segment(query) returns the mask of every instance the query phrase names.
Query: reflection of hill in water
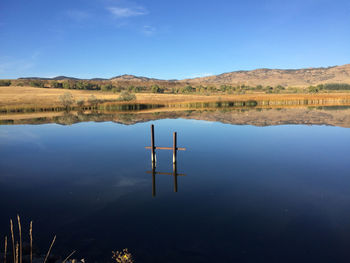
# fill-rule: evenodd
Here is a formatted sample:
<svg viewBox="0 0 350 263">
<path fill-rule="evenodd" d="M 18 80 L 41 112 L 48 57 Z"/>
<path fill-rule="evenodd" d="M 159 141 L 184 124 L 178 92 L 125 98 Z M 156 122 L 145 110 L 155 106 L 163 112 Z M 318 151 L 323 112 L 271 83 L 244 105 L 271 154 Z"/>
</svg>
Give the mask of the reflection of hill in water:
<svg viewBox="0 0 350 263">
<path fill-rule="evenodd" d="M 54 123 L 66 125 L 82 122 L 105 122 L 110 121 L 127 125 L 161 119 L 175 119 L 179 118 L 212 121 L 230 124 L 243 125 L 266 126 L 274 125 L 295 124 L 318 125 L 326 125 L 346 127 L 350 127 L 350 107 L 331 106 L 330 107 L 298 108 L 254 108 L 238 109 L 222 108 L 214 110 L 193 110 L 171 111 L 149 112 L 117 113 L 104 113 L 90 112 L 80 113 L 76 112 L 66 113 L 59 112 L 53 113 L 17 114 L 1 115 L 0 124 L 6 125 L 17 124 L 39 124 Z"/>
</svg>

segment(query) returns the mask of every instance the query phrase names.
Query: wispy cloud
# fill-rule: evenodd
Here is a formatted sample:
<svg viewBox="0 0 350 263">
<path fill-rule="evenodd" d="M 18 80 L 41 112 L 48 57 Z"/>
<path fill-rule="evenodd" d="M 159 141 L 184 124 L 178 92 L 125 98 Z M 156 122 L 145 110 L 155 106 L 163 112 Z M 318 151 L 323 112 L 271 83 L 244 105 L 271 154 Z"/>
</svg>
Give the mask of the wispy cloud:
<svg viewBox="0 0 350 263">
<path fill-rule="evenodd" d="M 29 55 L 25 58 L 18 58 L 10 56 L 6 56 L 0 57 L 0 78 L 7 78 L 11 77 L 14 73 L 20 75 L 27 74 L 36 66 L 38 58 L 40 57 L 41 53 L 40 51 L 34 51 L 33 53 Z"/>
<path fill-rule="evenodd" d="M 127 7 L 116 6 L 112 7 L 107 7 L 107 9 L 114 17 L 119 18 L 126 18 L 140 16 L 147 15 L 148 13 L 148 12 L 145 8 L 140 6 L 132 7 Z"/>
<path fill-rule="evenodd" d="M 213 73 L 193 73 L 195 74 L 191 74 L 188 78 L 193 78 L 206 77 L 214 75 Z"/>
<path fill-rule="evenodd" d="M 156 28 L 152 26 L 146 25 L 144 27 L 143 25 L 142 32 L 143 34 L 147 36 L 151 36 L 155 34 L 156 32 Z"/>
<path fill-rule="evenodd" d="M 37 134 L 30 131 L 18 131 L 14 132 L 14 131 L 7 129 L 3 129 L 5 130 L 0 131 L 0 145 L 17 145 L 19 144 L 23 145 L 24 143 L 28 144 L 32 144 L 43 150 L 47 148 L 45 146 L 42 142 L 41 139 Z"/>
<path fill-rule="evenodd" d="M 88 11 L 80 10 L 67 10 L 65 13 L 68 17 L 75 21 L 80 22 L 85 20 L 91 17 L 91 15 Z"/>
<path fill-rule="evenodd" d="M 28 70 L 32 69 L 35 65 L 34 61 L 31 59 L 16 59 L 10 58 L 12 59 L 5 57 L 7 58 L 0 58 L 0 74 L 5 76 L 1 76 L 7 78 L 6 74 L 10 74 L 13 72 L 18 72 L 20 73 L 25 72 Z"/>
</svg>

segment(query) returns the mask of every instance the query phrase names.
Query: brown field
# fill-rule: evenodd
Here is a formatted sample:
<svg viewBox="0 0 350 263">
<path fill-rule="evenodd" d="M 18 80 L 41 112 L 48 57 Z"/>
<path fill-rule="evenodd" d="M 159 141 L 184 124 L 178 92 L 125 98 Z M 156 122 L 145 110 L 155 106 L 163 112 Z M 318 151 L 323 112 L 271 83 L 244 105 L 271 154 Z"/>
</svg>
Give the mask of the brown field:
<svg viewBox="0 0 350 263">
<path fill-rule="evenodd" d="M 178 103 L 201 102 L 228 101 L 246 101 L 250 100 L 263 101 L 284 101 L 307 100 L 322 104 L 329 102 L 333 104 L 342 104 L 345 102 L 350 102 L 350 93 L 329 93 L 307 94 L 270 94 L 258 93 L 239 95 L 212 95 L 208 96 L 204 95 L 191 94 L 187 95 L 183 94 L 165 94 L 143 93 L 136 93 L 137 98 L 136 103 L 156 103 L 167 104 Z M 30 107 L 51 107 L 60 106 L 59 96 L 67 92 L 71 93 L 75 99 L 82 99 L 87 100 L 93 94 L 97 99 L 105 101 L 115 101 L 119 97 L 118 93 L 114 94 L 109 92 L 79 90 L 49 89 L 29 87 L 10 86 L 8 87 L 0 87 L 0 107 L 5 108 Z"/>
</svg>

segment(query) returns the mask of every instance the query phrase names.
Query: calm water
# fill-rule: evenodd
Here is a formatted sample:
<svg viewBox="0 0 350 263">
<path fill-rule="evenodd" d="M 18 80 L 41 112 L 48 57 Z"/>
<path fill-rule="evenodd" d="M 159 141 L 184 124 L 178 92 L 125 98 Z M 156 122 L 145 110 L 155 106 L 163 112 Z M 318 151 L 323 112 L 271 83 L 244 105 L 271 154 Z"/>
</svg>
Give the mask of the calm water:
<svg viewBox="0 0 350 263">
<path fill-rule="evenodd" d="M 131 125 L 126 125 L 109 122 L 90 122 L 64 126 L 56 124 L 0 126 L 0 230 L 1 238 L 9 232 L 9 218 L 20 214 L 27 230 L 30 219 L 34 220 L 34 235 L 36 243 L 45 254 L 53 235 L 58 234 L 53 253 L 64 256 L 77 249 L 76 257 L 94 261 L 110 261 L 111 251 L 129 248 L 138 262 L 337 262 L 349 262 L 350 252 L 350 130 L 346 128 L 325 126 L 286 125 L 262 127 L 225 124 L 200 120 L 164 119 Z M 178 172 L 187 176 L 177 176 L 178 192 L 174 192 L 174 177 L 170 175 L 155 175 L 155 196 L 152 196 L 152 174 L 145 173 L 151 170 L 150 151 L 143 148 L 150 145 L 150 123 L 155 123 L 157 146 L 172 146 L 172 131 L 178 131 L 178 144 L 188 149 L 178 154 Z M 157 154 L 157 172 L 172 173 L 172 152 L 163 151 Z"/>
</svg>

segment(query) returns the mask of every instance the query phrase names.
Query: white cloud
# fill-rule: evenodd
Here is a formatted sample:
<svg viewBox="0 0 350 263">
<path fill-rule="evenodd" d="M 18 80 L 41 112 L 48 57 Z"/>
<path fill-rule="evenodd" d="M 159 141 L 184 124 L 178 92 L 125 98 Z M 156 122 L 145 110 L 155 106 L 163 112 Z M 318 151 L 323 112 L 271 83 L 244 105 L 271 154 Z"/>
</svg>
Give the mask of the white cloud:
<svg viewBox="0 0 350 263">
<path fill-rule="evenodd" d="M 195 73 L 191 75 L 187 78 L 193 78 L 206 77 L 214 75 L 213 73 Z"/>
<path fill-rule="evenodd" d="M 141 7 L 108 7 L 107 9 L 111 14 L 117 18 L 126 18 L 138 16 L 147 15 L 148 13 L 148 12 L 145 8 Z"/>
</svg>

